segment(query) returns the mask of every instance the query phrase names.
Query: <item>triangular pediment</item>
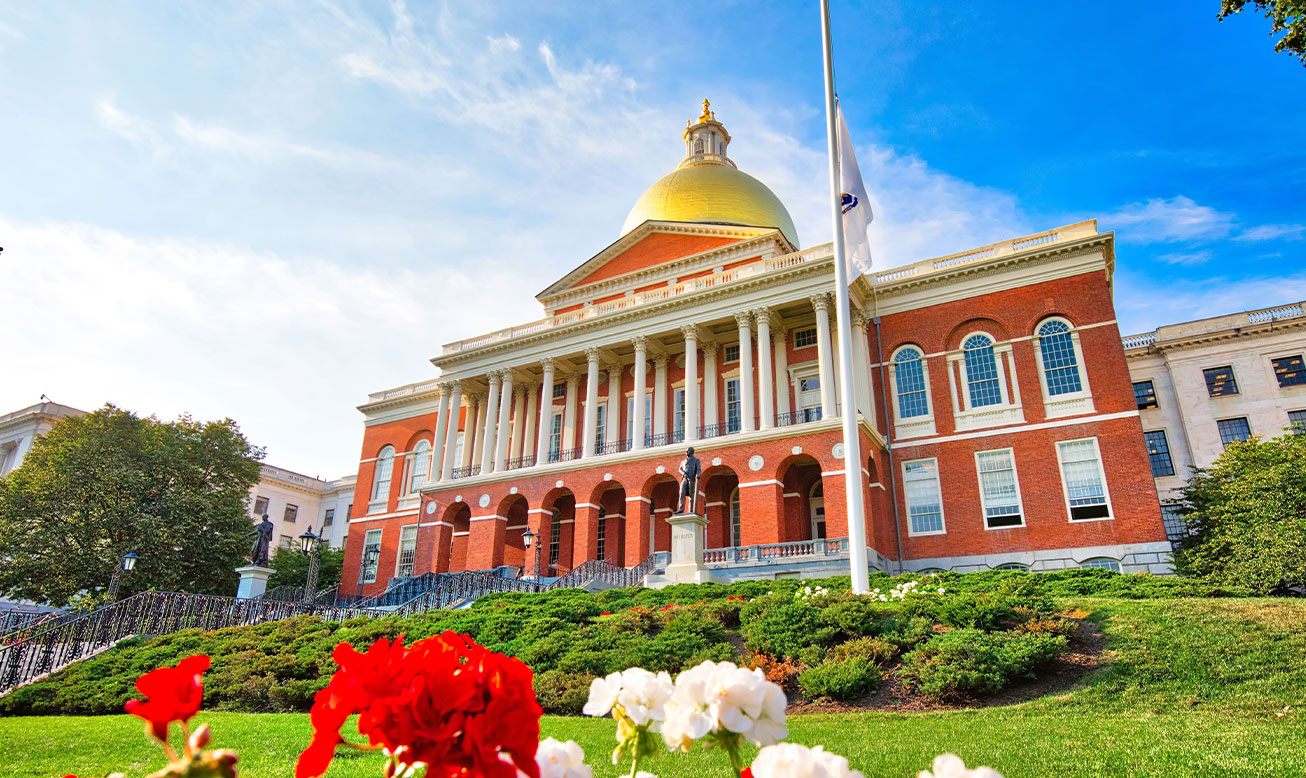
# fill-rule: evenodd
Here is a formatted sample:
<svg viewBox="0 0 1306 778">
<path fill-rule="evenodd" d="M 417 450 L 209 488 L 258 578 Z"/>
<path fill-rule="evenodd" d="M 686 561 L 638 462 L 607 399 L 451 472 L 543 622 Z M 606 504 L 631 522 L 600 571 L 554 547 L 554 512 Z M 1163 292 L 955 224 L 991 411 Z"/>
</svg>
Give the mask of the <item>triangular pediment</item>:
<svg viewBox="0 0 1306 778">
<path fill-rule="evenodd" d="M 649 221 L 642 224 L 573 270 L 536 296 L 542 302 L 569 291 L 650 270 L 662 265 L 730 245 L 772 234 L 783 240 L 776 229 L 704 224 L 687 224 Z"/>
</svg>

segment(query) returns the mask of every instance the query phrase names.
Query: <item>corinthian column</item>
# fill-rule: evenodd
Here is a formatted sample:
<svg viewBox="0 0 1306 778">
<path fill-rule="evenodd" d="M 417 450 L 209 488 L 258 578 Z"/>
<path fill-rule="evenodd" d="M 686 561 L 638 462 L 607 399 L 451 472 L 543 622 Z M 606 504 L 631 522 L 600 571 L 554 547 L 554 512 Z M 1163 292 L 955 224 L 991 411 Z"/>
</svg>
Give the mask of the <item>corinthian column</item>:
<svg viewBox="0 0 1306 778">
<path fill-rule="evenodd" d="M 716 358 L 720 346 L 714 341 L 709 340 L 703 344 L 704 364 L 704 377 L 703 400 L 704 405 L 703 426 L 708 429 L 711 435 L 719 434 L 715 428 L 719 423 L 717 386 L 719 381 Z"/>
<path fill-rule="evenodd" d="M 645 448 L 645 438 L 644 431 L 646 414 L 645 403 L 645 397 L 647 378 L 647 339 L 643 336 L 637 336 L 633 341 L 635 349 L 634 378 L 632 428 L 632 450 L 639 450 Z"/>
<path fill-rule="evenodd" d="M 509 450 L 509 424 L 514 395 L 511 369 L 502 371 L 501 376 L 501 387 L 498 410 L 494 464 L 495 471 L 500 472 L 506 469 Z"/>
<path fill-rule="evenodd" d="M 600 371 L 600 352 L 598 348 L 589 348 L 585 351 L 587 359 L 587 370 L 584 414 L 581 445 L 582 451 L 582 458 L 589 458 L 595 455 L 597 428 L 598 402 L 598 386 Z"/>
<path fill-rule="evenodd" d="M 446 385 L 451 393 L 449 407 L 450 413 L 444 445 L 445 454 L 441 471 L 441 481 L 451 480 L 454 467 L 454 456 L 457 449 L 457 438 L 462 401 L 460 381 L 455 380 Z"/>
<path fill-rule="evenodd" d="M 836 416 L 836 400 L 829 314 L 829 297 L 826 293 L 810 297 L 814 308 L 817 326 L 818 365 L 823 419 Z"/>
<path fill-rule="evenodd" d="M 741 429 L 744 433 L 755 431 L 754 408 L 752 314 L 748 312 L 735 313 L 739 334 L 740 373 Z"/>
<path fill-rule="evenodd" d="M 757 327 L 758 383 L 759 415 L 759 429 L 766 430 L 773 427 L 775 413 L 773 403 L 774 375 L 772 369 L 772 349 L 770 326 L 770 311 L 766 308 L 761 308 L 756 311 Z"/>
<path fill-rule="evenodd" d="M 446 438 L 451 406 L 451 388 L 449 382 L 442 382 L 440 386 L 440 403 L 438 411 L 437 421 L 433 436 L 432 457 L 431 465 L 428 469 L 428 484 L 440 481 L 442 476 L 443 468 L 443 457 L 446 445 Z"/>
<path fill-rule="evenodd" d="M 542 361 L 543 379 L 539 403 L 538 431 L 536 455 L 536 464 L 543 464 L 548 462 L 548 451 L 552 413 L 552 396 L 555 379 L 555 366 L 553 358 L 546 358 Z"/>
<path fill-rule="evenodd" d="M 497 371 L 489 373 L 489 394 L 485 404 L 486 410 L 484 414 L 485 424 L 482 434 L 480 465 L 480 474 L 486 474 L 492 471 L 495 460 L 494 454 L 496 446 L 496 423 L 498 418 L 501 383 L 501 374 Z"/>
<path fill-rule="evenodd" d="M 684 437 L 685 441 L 698 441 L 699 412 L 698 361 L 697 328 L 693 323 L 681 327 L 685 340 L 685 406 Z"/>
</svg>

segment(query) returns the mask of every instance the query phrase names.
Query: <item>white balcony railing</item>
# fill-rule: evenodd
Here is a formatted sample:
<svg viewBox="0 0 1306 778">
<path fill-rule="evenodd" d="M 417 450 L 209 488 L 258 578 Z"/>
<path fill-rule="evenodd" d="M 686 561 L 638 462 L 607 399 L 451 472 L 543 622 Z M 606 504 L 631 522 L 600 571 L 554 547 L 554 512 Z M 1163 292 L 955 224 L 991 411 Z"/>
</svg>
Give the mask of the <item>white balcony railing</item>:
<svg viewBox="0 0 1306 778">
<path fill-rule="evenodd" d="M 803 557 L 839 557 L 847 554 L 850 548 L 847 537 L 846 538 L 821 539 L 710 549 L 704 550 L 704 564 L 756 564 Z"/>
</svg>

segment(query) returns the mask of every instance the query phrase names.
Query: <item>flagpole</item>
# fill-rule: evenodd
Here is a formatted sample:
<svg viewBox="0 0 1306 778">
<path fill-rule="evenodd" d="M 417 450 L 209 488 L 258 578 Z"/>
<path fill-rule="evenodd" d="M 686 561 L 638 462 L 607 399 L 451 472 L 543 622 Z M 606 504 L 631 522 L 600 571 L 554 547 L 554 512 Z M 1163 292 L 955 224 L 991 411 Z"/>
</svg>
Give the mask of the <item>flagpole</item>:
<svg viewBox="0 0 1306 778">
<path fill-rule="evenodd" d="M 829 7 L 828 0 L 820 0 L 824 62 L 825 99 L 827 122 L 831 205 L 834 236 L 835 293 L 837 330 L 839 334 L 838 354 L 840 369 L 839 393 L 841 405 L 850 571 L 853 593 L 868 593 L 869 583 L 859 433 L 857 429 L 857 408 L 854 394 L 851 348 L 856 339 L 852 337 L 845 238 L 842 220 L 842 195 L 840 183 L 838 137 L 833 72 Z"/>
</svg>

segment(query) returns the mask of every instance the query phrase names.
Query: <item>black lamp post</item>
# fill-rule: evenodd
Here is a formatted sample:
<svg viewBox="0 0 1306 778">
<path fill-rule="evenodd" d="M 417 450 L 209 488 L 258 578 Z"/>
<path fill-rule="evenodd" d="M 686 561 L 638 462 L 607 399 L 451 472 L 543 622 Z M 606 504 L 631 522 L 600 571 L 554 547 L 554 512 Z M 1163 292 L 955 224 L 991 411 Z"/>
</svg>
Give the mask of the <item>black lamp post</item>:
<svg viewBox="0 0 1306 778">
<path fill-rule="evenodd" d="M 365 548 L 360 560 L 360 564 L 357 582 L 357 598 L 361 599 L 363 595 L 365 581 L 364 580 L 367 570 L 375 561 L 379 555 L 379 548 Z"/>
<path fill-rule="evenodd" d="M 538 536 L 528 528 L 523 533 L 522 538 L 525 549 L 528 550 L 534 546 L 535 550 L 535 591 L 540 592 L 540 545 L 535 543 Z"/>
<path fill-rule="evenodd" d="M 108 589 L 108 602 L 115 602 L 118 598 L 121 580 L 124 573 L 129 572 L 134 568 L 139 557 L 134 551 L 129 551 L 121 557 L 119 564 L 115 568 L 110 581 Z"/>
<path fill-rule="evenodd" d="M 301 553 L 309 556 L 309 565 L 304 592 L 304 598 L 306 602 L 312 600 L 316 592 L 317 581 L 319 572 L 320 558 L 319 552 L 323 539 L 318 535 L 314 534 L 310 525 L 306 532 L 299 536 Z"/>
</svg>

